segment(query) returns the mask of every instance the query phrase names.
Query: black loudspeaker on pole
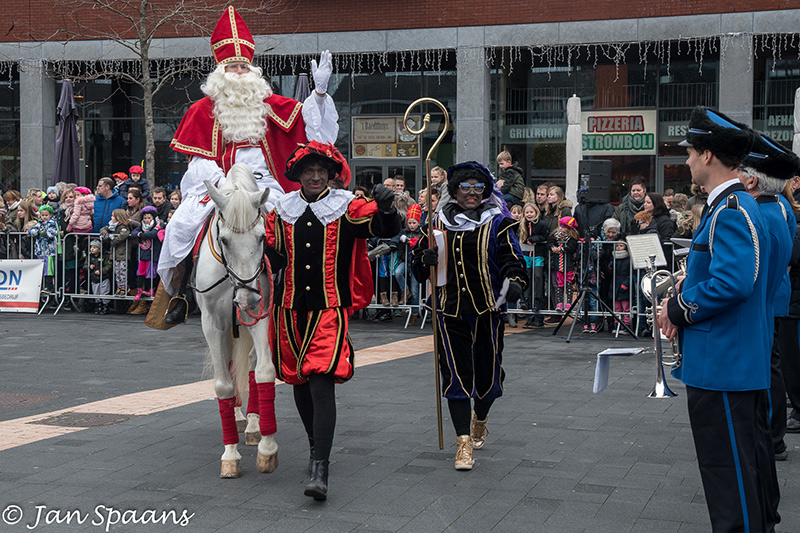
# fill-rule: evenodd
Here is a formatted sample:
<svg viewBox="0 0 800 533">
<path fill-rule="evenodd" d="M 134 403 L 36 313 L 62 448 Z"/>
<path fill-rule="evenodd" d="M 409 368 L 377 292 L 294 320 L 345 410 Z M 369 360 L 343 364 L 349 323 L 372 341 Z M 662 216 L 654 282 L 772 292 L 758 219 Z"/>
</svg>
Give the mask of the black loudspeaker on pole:
<svg viewBox="0 0 800 533">
<path fill-rule="evenodd" d="M 597 203 L 602 204 L 610 202 L 611 166 L 611 160 L 579 160 L 579 171 L 577 197 L 580 203 L 587 203 L 585 204 Z"/>
</svg>

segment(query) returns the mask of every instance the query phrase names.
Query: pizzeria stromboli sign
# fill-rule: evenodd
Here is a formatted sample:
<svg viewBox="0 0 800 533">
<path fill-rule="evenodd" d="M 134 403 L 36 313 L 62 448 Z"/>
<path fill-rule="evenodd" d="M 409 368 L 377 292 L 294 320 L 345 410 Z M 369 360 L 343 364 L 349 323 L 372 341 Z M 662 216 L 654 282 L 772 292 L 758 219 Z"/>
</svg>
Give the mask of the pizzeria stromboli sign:
<svg viewBox="0 0 800 533">
<path fill-rule="evenodd" d="M 656 155 L 656 139 L 657 115 L 655 110 L 645 111 L 619 110 L 621 111 L 587 111 L 581 113 L 582 137 L 582 149 L 583 155 Z"/>
</svg>

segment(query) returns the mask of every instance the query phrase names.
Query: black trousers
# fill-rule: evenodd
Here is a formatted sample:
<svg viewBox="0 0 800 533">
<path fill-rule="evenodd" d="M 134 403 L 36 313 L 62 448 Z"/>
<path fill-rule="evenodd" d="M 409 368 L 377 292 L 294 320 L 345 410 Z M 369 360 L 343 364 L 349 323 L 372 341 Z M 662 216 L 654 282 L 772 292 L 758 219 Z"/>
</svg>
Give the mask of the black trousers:
<svg viewBox="0 0 800 533">
<path fill-rule="evenodd" d="M 748 531 L 752 533 L 771 531 L 780 519 L 771 508 L 771 502 L 776 496 L 777 486 L 772 487 L 770 470 L 775 468 L 767 423 L 768 397 L 766 390 L 735 392 L 714 391 L 696 388 L 687 385 L 687 406 L 702 480 L 713 532 Z"/>
<path fill-rule="evenodd" d="M 798 319 L 786 318 L 778 318 L 778 330 L 777 341 L 781 362 L 781 370 L 786 393 L 793 407 L 793 416 L 795 411 L 800 412 L 800 332 L 798 326 L 800 322 Z M 795 416 L 800 420 L 800 415 Z"/>
<path fill-rule="evenodd" d="M 770 396 L 769 415 L 769 419 L 772 443 L 774 453 L 780 453 L 786 449 L 784 438 L 786 430 L 786 416 L 787 412 L 786 393 L 782 371 L 781 355 L 779 342 L 780 330 L 780 318 L 775 318 L 774 333 L 771 356 Z M 795 343 L 796 341 L 796 330 L 795 332 Z"/>
<path fill-rule="evenodd" d="M 502 365 L 503 339 L 504 325 L 499 312 L 489 312 L 479 315 L 464 313 L 458 317 L 448 317 L 438 310 L 437 315 L 440 334 L 438 338 L 438 354 L 443 396 L 455 400 L 475 398 L 490 401 L 502 396 L 502 386 L 505 375 Z"/>
</svg>

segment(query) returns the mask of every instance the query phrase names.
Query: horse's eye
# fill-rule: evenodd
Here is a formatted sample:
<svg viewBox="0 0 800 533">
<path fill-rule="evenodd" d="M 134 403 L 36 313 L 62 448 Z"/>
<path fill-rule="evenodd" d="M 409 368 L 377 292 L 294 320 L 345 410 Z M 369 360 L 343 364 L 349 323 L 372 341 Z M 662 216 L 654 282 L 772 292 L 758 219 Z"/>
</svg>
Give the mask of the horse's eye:
<svg viewBox="0 0 800 533">
<path fill-rule="evenodd" d="M 221 236 L 220 241 L 223 246 L 227 246 L 228 244 L 228 239 L 224 237 L 222 237 Z"/>
</svg>

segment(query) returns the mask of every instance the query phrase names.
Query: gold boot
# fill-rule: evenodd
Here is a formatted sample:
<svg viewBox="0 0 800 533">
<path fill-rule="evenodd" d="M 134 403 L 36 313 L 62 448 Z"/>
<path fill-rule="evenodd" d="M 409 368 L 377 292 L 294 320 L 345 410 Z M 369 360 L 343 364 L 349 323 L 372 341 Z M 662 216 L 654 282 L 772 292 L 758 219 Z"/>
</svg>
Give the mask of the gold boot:
<svg viewBox="0 0 800 533">
<path fill-rule="evenodd" d="M 381 305 L 385 306 L 389 306 L 390 305 L 388 297 L 386 292 L 381 292 L 379 295 Z"/>
<path fill-rule="evenodd" d="M 455 458 L 455 470 L 472 470 L 474 462 L 471 439 L 469 435 L 461 435 L 457 437 L 457 450 Z"/>
<path fill-rule="evenodd" d="M 471 427 L 470 436 L 473 449 L 481 449 L 484 445 L 486 436 L 489 434 L 486 424 L 488 420 L 488 417 L 482 421 L 478 420 L 474 411 L 472 411 L 471 422 Z"/>
<path fill-rule="evenodd" d="M 398 307 L 399 303 L 398 293 L 396 292 L 392 292 L 391 295 L 391 306 L 394 307 Z"/>
</svg>

